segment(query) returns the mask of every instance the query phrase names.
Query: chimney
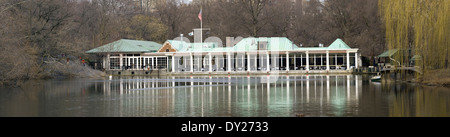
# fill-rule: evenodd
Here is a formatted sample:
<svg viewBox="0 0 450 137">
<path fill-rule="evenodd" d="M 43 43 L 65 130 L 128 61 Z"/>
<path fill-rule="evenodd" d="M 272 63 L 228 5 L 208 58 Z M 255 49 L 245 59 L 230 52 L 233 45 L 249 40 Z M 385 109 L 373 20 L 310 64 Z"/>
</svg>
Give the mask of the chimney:
<svg viewBox="0 0 450 137">
<path fill-rule="evenodd" d="M 226 47 L 233 47 L 234 45 L 232 42 L 234 41 L 234 37 L 226 37 Z"/>
</svg>

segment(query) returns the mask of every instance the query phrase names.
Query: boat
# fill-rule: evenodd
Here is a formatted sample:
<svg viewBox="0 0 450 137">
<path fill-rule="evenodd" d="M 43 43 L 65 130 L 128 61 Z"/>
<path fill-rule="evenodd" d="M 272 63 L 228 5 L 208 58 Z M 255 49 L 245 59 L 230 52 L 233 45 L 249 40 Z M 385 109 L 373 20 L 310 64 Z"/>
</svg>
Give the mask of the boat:
<svg viewBox="0 0 450 137">
<path fill-rule="evenodd" d="M 377 75 L 372 77 L 370 80 L 373 82 L 377 82 L 381 81 L 381 77 L 380 73 L 377 73 Z"/>
</svg>

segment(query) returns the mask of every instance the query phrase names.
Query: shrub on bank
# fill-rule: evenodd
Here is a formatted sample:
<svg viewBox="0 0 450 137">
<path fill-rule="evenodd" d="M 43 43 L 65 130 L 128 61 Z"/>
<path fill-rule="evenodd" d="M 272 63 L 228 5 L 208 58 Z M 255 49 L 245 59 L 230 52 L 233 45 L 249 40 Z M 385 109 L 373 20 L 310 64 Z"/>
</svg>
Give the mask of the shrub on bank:
<svg viewBox="0 0 450 137">
<path fill-rule="evenodd" d="M 424 75 L 423 74 L 423 79 L 422 83 L 428 85 L 440 85 L 448 87 L 450 87 L 450 69 L 440 69 L 436 70 L 430 70 L 426 71 Z"/>
</svg>

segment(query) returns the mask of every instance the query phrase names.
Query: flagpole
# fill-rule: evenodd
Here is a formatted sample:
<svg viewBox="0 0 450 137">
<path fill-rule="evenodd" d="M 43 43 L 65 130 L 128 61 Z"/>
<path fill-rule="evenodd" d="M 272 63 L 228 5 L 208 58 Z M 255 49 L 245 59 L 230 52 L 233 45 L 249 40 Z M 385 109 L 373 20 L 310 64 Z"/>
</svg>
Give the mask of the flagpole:
<svg viewBox="0 0 450 137">
<path fill-rule="evenodd" d="M 203 38 L 202 31 L 203 33 L 202 27 L 203 29 L 202 24 L 202 18 L 201 20 L 201 36 L 200 34 L 201 38 L 201 46 L 203 46 L 202 42 L 203 44 Z M 202 11 L 202 7 L 201 10 Z M 200 13 L 202 14 L 204 13 Z M 200 15 L 202 16 L 204 15 Z"/>
</svg>

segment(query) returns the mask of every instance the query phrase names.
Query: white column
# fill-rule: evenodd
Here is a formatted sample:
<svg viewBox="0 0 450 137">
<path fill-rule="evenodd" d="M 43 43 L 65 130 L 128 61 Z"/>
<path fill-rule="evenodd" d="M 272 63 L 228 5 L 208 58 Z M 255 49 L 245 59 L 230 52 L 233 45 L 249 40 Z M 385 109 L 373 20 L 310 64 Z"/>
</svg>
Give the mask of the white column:
<svg viewBox="0 0 450 137">
<path fill-rule="evenodd" d="M 289 52 L 286 52 L 286 71 L 289 71 L 290 64 L 288 63 L 290 63 L 289 60 Z"/>
<path fill-rule="evenodd" d="M 320 65 L 323 66 L 323 55 L 321 54 L 320 58 L 322 59 L 320 59 L 321 61 Z"/>
<path fill-rule="evenodd" d="M 241 60 L 241 64 L 242 70 L 246 71 L 245 70 L 245 53 L 240 57 L 242 57 Z"/>
<path fill-rule="evenodd" d="M 200 64 L 200 60 L 204 59 L 203 58 L 203 56 L 202 53 L 198 59 L 197 57 L 197 64 L 198 62 L 197 67 L 198 71 L 201 71 L 201 67 L 202 67 Z"/>
<path fill-rule="evenodd" d="M 254 63 L 255 65 L 255 71 L 259 70 L 258 69 L 257 63 L 258 53 L 255 55 Z"/>
<path fill-rule="evenodd" d="M 139 56 L 138 60 L 138 64 L 137 68 L 140 69 L 141 69 L 142 63 L 142 56 Z"/>
<path fill-rule="evenodd" d="M 152 57 L 151 59 L 150 57 L 152 64 L 152 70 L 154 68 L 155 60 L 154 62 L 154 57 Z"/>
<path fill-rule="evenodd" d="M 208 53 L 209 57 L 209 63 L 208 61 L 209 65 L 209 72 L 212 72 L 212 57 L 211 52 Z M 217 63 L 216 62 L 216 64 L 217 64 Z"/>
<path fill-rule="evenodd" d="M 110 54 L 107 54 L 106 65 L 107 70 L 111 69 L 110 68 Z"/>
<path fill-rule="evenodd" d="M 335 62 L 336 68 L 337 70 L 337 64 L 338 66 L 337 59 L 337 54 L 335 54 Z"/>
<path fill-rule="evenodd" d="M 148 59 L 144 57 L 143 60 L 143 64 L 145 67 L 146 63 L 146 59 Z"/>
<path fill-rule="evenodd" d="M 119 68 L 121 71 L 123 64 L 123 54 L 119 54 L 119 67 L 121 68 Z"/>
<path fill-rule="evenodd" d="M 193 72 L 193 59 L 192 52 L 189 53 L 190 57 L 190 72 Z"/>
<path fill-rule="evenodd" d="M 175 72 L 175 57 L 176 56 L 172 55 L 172 72 Z M 144 62 L 145 62 L 145 61 L 144 60 Z"/>
<path fill-rule="evenodd" d="M 227 69 L 228 67 L 227 71 L 230 72 L 231 72 L 231 53 L 229 52 L 227 52 Z"/>
<path fill-rule="evenodd" d="M 294 54 L 294 68 L 293 66 L 294 70 L 295 70 L 297 66 L 296 63 L 296 54 Z"/>
<path fill-rule="evenodd" d="M 141 57 L 136 57 L 136 61 L 134 65 L 136 68 L 137 69 L 139 69 L 138 65 L 139 67 L 139 58 Z"/>
<path fill-rule="evenodd" d="M 302 61 L 303 57 L 301 53 L 301 66 L 303 66 L 303 62 Z"/>
<path fill-rule="evenodd" d="M 306 70 L 309 71 L 309 53 L 310 52 L 306 51 Z"/>
<path fill-rule="evenodd" d="M 347 50 L 346 54 L 347 58 L 347 62 L 346 65 L 347 63 L 346 67 L 347 65 L 347 70 L 350 70 L 350 62 L 349 53 Z"/>
<path fill-rule="evenodd" d="M 221 67 L 222 69 L 224 64 L 222 64 L 226 61 L 224 59 L 226 58 L 223 56 L 219 56 L 223 58 L 217 58 L 215 59 L 216 63 L 216 71 L 219 71 Z"/>
<path fill-rule="evenodd" d="M 187 60 L 186 56 L 181 57 L 184 59 L 182 60 L 184 65 L 184 70 L 182 71 L 186 71 L 187 65 Z M 179 63 L 178 61 L 177 63 Z M 181 59 L 180 60 L 181 62 Z"/>
<path fill-rule="evenodd" d="M 168 72 L 169 69 L 169 65 L 168 67 L 169 63 L 169 57 L 167 55 L 166 60 L 166 69 Z"/>
<path fill-rule="evenodd" d="M 269 63 L 270 65 L 269 56 L 269 52 L 266 52 L 267 58 L 266 57 L 267 65 L 266 63 L 267 71 L 270 71 L 270 67 Z"/>
<path fill-rule="evenodd" d="M 143 55 L 142 60 L 142 66 L 145 66 L 146 64 L 146 59 Z"/>
<path fill-rule="evenodd" d="M 326 70 L 328 71 L 330 69 L 329 62 L 329 52 L 327 49 L 326 54 Z"/>
<path fill-rule="evenodd" d="M 355 52 L 355 68 L 358 68 L 358 54 L 359 53 Z"/>
<path fill-rule="evenodd" d="M 103 63 L 102 64 L 104 69 L 108 69 L 106 67 L 107 60 L 106 62 L 106 57 L 101 58 L 103 59 Z"/>
<path fill-rule="evenodd" d="M 251 65 L 250 60 L 250 55 L 248 51 L 247 53 L 247 71 L 250 71 L 252 69 L 250 68 L 251 66 L 250 63 Z"/>
<path fill-rule="evenodd" d="M 314 67 L 317 65 L 316 62 L 316 55 L 315 53 L 313 57 Z"/>
</svg>

